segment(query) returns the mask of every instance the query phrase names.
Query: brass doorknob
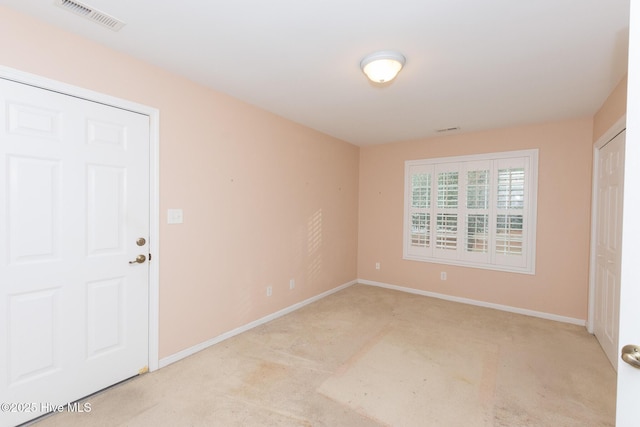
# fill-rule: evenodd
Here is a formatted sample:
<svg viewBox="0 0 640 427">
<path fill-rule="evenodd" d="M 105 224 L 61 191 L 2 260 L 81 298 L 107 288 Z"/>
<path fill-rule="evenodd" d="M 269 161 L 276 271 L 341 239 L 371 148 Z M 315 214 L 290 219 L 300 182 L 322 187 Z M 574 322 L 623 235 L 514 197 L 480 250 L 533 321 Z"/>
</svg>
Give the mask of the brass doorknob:
<svg viewBox="0 0 640 427">
<path fill-rule="evenodd" d="M 636 368 L 640 368 L 640 346 L 633 345 L 627 345 L 622 348 L 621 355 L 623 361 Z"/>
<path fill-rule="evenodd" d="M 142 254 L 139 254 L 134 261 L 130 261 L 129 264 L 144 263 L 146 260 L 146 256 Z"/>
</svg>

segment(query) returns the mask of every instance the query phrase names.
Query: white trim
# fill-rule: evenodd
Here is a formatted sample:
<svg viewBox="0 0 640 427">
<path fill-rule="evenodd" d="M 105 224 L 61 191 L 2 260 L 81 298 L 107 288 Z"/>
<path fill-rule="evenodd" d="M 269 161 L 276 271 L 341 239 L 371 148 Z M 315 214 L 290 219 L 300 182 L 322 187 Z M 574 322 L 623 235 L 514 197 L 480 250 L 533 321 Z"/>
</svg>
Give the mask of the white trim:
<svg viewBox="0 0 640 427">
<path fill-rule="evenodd" d="M 155 114 L 149 115 L 150 121 L 150 174 L 149 178 L 150 194 L 149 206 L 150 210 L 150 231 L 149 252 L 151 257 L 149 264 L 149 371 L 156 371 L 159 367 L 159 307 L 160 255 L 160 190 L 159 149 L 160 129 L 159 110 L 155 110 Z"/>
<path fill-rule="evenodd" d="M 407 160 L 405 161 L 405 165 L 418 165 L 434 163 L 440 164 L 447 163 L 454 163 L 471 162 L 501 159 L 527 157 L 533 154 L 532 152 L 538 153 L 539 149 L 536 148 L 532 149 L 528 149 L 486 153 L 456 156 L 440 157 L 428 157 L 423 159 Z"/>
<path fill-rule="evenodd" d="M 150 189 L 150 230 L 149 243 L 153 261 L 149 263 L 149 369 L 153 371 L 158 369 L 159 363 L 158 347 L 159 321 L 159 194 L 159 110 L 154 108 L 90 90 L 71 85 L 0 65 L 0 78 L 56 92 L 142 114 L 148 116 L 150 121 L 150 163 L 149 167 Z"/>
<path fill-rule="evenodd" d="M 328 291 L 295 304 L 232 330 L 206 341 L 186 349 L 167 357 L 161 359 L 158 367 L 163 368 L 169 365 L 194 354 L 207 348 L 261 325 L 293 312 L 303 307 L 326 297 L 349 287 L 359 282 L 356 279 Z"/>
<path fill-rule="evenodd" d="M 568 317 L 542 312 L 486 302 L 466 298 L 458 297 L 426 291 L 379 282 L 367 280 L 359 279 L 357 283 L 366 285 L 380 287 L 403 292 L 429 297 L 455 302 L 482 307 L 534 317 L 582 326 L 586 324 L 585 320 Z"/>
<path fill-rule="evenodd" d="M 626 114 L 621 117 L 594 143 L 593 150 L 592 181 L 591 227 L 590 232 L 590 256 L 589 279 L 588 317 L 586 326 L 589 333 L 594 334 L 595 305 L 595 295 L 597 243 L 597 218 L 598 196 L 598 188 L 597 184 L 598 180 L 600 149 L 626 128 Z"/>
<path fill-rule="evenodd" d="M 614 137 L 625 129 L 626 129 L 626 114 L 621 117 L 594 143 L 594 148 L 600 149 L 614 138 Z"/>
</svg>

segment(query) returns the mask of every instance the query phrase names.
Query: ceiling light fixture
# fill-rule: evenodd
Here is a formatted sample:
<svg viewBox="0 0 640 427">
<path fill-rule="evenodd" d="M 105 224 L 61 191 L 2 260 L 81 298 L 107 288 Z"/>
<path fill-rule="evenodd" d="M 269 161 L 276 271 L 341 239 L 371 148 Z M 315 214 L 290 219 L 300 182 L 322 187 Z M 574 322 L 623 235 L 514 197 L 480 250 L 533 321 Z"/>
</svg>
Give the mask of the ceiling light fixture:
<svg viewBox="0 0 640 427">
<path fill-rule="evenodd" d="M 406 60 L 402 54 L 394 51 L 378 51 L 370 54 L 364 57 L 360 63 L 360 67 L 370 80 L 376 83 L 385 83 L 393 80 L 405 64 Z"/>
</svg>

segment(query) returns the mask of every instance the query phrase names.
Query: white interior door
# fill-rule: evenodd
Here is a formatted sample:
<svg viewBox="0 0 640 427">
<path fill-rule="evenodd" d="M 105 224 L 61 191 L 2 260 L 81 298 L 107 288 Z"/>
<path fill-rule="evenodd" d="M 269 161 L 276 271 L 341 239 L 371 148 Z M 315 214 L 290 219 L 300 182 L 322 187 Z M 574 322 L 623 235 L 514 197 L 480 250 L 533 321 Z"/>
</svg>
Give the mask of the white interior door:
<svg viewBox="0 0 640 427">
<path fill-rule="evenodd" d="M 617 371 L 618 357 L 618 336 L 620 285 L 620 271 L 621 253 L 624 165 L 625 132 L 623 131 L 598 150 L 597 186 L 596 247 L 594 322 L 594 332 L 603 349 L 613 366 Z"/>
<path fill-rule="evenodd" d="M 629 344 L 640 345 L 640 186 L 640 94 L 640 2 L 632 1 L 630 5 L 629 58 L 627 105 L 627 139 L 625 151 L 626 159 L 623 222 L 620 310 L 619 335 L 619 348 Z M 616 427 L 628 427 L 637 426 L 640 419 L 640 370 L 622 361 L 618 368 L 616 422 Z"/>
<path fill-rule="evenodd" d="M 48 405 L 66 404 L 139 373 L 148 366 L 148 299 L 149 271 L 147 262 L 130 264 L 140 254 L 148 257 L 149 221 L 149 117 L 140 114 L 6 80 L 0 78 L 0 233 L 3 237 L 0 252 L 0 401 L 15 405 L 33 403 L 28 409 L 15 406 L 1 415 L 0 426 L 11 426 L 48 412 Z M 138 237 L 146 240 L 140 246 L 136 242 Z"/>
</svg>

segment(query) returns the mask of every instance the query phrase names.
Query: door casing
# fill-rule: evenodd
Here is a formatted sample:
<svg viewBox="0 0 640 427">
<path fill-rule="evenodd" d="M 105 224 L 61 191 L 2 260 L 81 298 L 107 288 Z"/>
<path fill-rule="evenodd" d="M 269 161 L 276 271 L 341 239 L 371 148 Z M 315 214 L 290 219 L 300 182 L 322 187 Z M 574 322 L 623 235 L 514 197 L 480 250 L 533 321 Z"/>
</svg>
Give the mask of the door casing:
<svg viewBox="0 0 640 427">
<path fill-rule="evenodd" d="M 159 259 L 159 110 L 151 107 L 64 83 L 0 65 L 0 78 L 41 88 L 142 114 L 148 116 L 150 121 L 149 136 L 150 140 L 149 161 L 149 210 L 150 214 L 149 223 L 149 248 L 152 259 L 149 265 L 149 371 L 158 370 L 159 364 Z"/>
</svg>

